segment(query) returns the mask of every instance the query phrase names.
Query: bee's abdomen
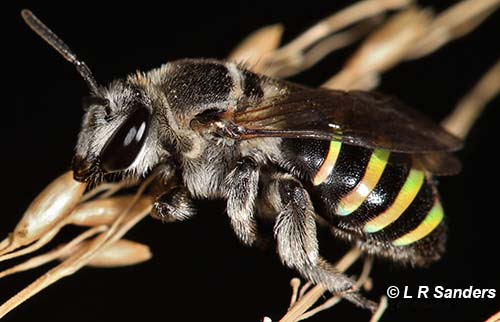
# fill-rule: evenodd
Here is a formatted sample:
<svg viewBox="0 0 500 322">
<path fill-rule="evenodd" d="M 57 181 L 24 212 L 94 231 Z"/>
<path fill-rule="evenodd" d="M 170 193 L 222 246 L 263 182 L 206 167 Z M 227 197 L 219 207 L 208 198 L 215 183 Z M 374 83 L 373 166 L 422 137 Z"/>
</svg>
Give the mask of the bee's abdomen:
<svg viewBox="0 0 500 322">
<path fill-rule="evenodd" d="M 300 140 L 294 140 L 296 143 L 286 143 L 294 152 L 294 169 L 305 181 L 317 212 L 332 224 L 332 231 L 338 236 L 355 242 L 366 251 L 402 262 L 408 262 L 418 265 L 423 265 L 439 258 L 444 249 L 445 229 L 443 221 L 443 210 L 435 187 L 425 170 L 419 168 L 408 155 L 394 153 L 380 149 L 373 150 L 335 142 Z"/>
</svg>

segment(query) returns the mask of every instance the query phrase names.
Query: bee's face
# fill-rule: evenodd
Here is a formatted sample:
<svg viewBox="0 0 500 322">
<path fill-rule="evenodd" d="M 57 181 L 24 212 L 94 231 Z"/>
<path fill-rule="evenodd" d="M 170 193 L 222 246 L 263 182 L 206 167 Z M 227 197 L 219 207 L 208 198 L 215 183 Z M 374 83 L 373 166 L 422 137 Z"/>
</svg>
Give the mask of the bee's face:
<svg viewBox="0 0 500 322">
<path fill-rule="evenodd" d="M 112 174 L 128 175 L 137 177 L 143 175 L 157 163 L 161 154 L 158 148 L 158 142 L 154 124 L 153 110 L 149 101 L 138 90 L 119 82 L 113 82 L 109 87 L 101 91 L 101 96 L 92 97 L 85 106 L 86 110 L 80 131 L 73 161 L 74 179 L 81 181 L 96 180 L 107 174 Z"/>
</svg>

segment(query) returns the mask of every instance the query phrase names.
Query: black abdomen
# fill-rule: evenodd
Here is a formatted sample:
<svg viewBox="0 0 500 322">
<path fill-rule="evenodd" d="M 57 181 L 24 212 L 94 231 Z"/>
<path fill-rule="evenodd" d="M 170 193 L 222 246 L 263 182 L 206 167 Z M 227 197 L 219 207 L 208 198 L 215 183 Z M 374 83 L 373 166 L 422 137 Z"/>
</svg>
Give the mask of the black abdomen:
<svg viewBox="0 0 500 322">
<path fill-rule="evenodd" d="M 424 265 L 438 259 L 444 251 L 445 229 L 441 204 L 435 187 L 428 173 L 415 164 L 410 155 L 390 152 L 382 149 L 368 149 L 332 141 L 289 139 L 282 142 L 286 160 L 284 167 L 300 178 L 310 193 L 316 212 L 332 224 L 332 232 L 339 237 L 353 242 L 369 253 L 416 265 Z"/>
</svg>

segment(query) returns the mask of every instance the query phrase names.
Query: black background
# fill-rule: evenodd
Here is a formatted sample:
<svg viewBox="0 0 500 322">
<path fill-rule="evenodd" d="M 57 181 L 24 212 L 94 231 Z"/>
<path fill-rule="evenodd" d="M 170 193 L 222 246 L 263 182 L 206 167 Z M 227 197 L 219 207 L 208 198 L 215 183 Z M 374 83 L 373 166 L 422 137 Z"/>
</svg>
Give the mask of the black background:
<svg viewBox="0 0 500 322">
<path fill-rule="evenodd" d="M 29 7 L 66 41 L 91 68 L 100 84 L 138 70 L 148 70 L 170 60 L 186 57 L 208 57 L 223 58 L 247 34 L 264 25 L 281 22 L 286 26 L 285 40 L 291 38 L 318 20 L 346 5 L 350 1 L 299 2 L 295 4 L 269 1 L 222 4 L 207 2 L 201 5 L 188 1 L 157 5 L 142 2 L 92 5 L 82 2 L 67 2 L 51 6 L 20 1 L 7 12 L 2 67 L 4 82 L 2 100 L 2 208 L 0 233 L 3 237 L 11 230 L 27 205 L 48 182 L 69 168 L 81 115 L 80 100 L 88 91 L 72 67 L 23 25 L 19 14 L 20 8 Z M 285 312 L 289 299 L 289 279 L 297 275 L 282 266 L 272 251 L 262 251 L 241 246 L 231 231 L 221 202 L 199 202 L 200 214 L 191 221 L 166 225 L 147 218 L 129 233 L 128 238 L 151 245 L 154 259 L 141 265 L 114 269 L 84 269 L 50 287 L 8 315 L 4 321 L 48 320 L 52 321 L 131 320 L 179 320 L 258 321 L 266 315 L 277 321 Z M 463 162 L 463 172 L 458 176 L 441 178 L 440 188 L 450 228 L 448 250 L 444 258 L 429 269 L 413 269 L 397 267 L 385 262 L 376 262 L 373 274 L 375 289 L 367 296 L 377 300 L 389 285 L 417 287 L 442 285 L 449 288 L 496 288 L 497 299 L 439 300 L 393 300 L 382 321 L 481 321 L 500 308 L 500 276 L 497 262 L 498 252 L 498 158 L 493 155 L 498 148 L 499 98 L 489 104 L 467 140 L 465 149 L 457 154 Z M 384 75 L 380 90 L 395 95 L 438 121 L 451 111 L 455 103 L 499 57 L 498 35 L 500 18 L 498 12 L 471 34 L 449 45 L 430 57 L 400 65 Z M 316 87 L 340 68 L 351 48 L 326 58 L 320 65 L 292 80 Z M 310 321 L 369 321 L 369 314 L 345 302 L 315 317 Z M 0 302 L 4 301 L 48 268 L 44 267 L 0 281 Z M 322 235 L 321 246 L 332 257 L 346 249 L 344 244 Z M 453 2 L 439 1 L 438 12 Z M 351 273 L 360 272 L 357 265 Z"/>
</svg>

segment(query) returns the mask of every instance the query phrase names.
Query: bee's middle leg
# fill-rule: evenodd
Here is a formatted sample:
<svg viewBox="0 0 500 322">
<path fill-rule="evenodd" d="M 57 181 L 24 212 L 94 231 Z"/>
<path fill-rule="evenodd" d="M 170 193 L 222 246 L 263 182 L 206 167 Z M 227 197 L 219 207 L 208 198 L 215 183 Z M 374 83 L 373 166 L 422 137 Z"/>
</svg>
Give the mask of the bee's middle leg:
<svg viewBox="0 0 500 322">
<path fill-rule="evenodd" d="M 255 243 L 257 237 L 255 217 L 254 215 L 255 201 L 258 193 L 259 181 L 259 167 L 255 160 L 250 157 L 244 157 L 237 162 L 235 167 L 227 176 L 224 184 L 225 190 L 225 194 L 227 201 L 227 213 L 234 231 L 239 239 L 246 245 L 251 245 Z"/>
</svg>

